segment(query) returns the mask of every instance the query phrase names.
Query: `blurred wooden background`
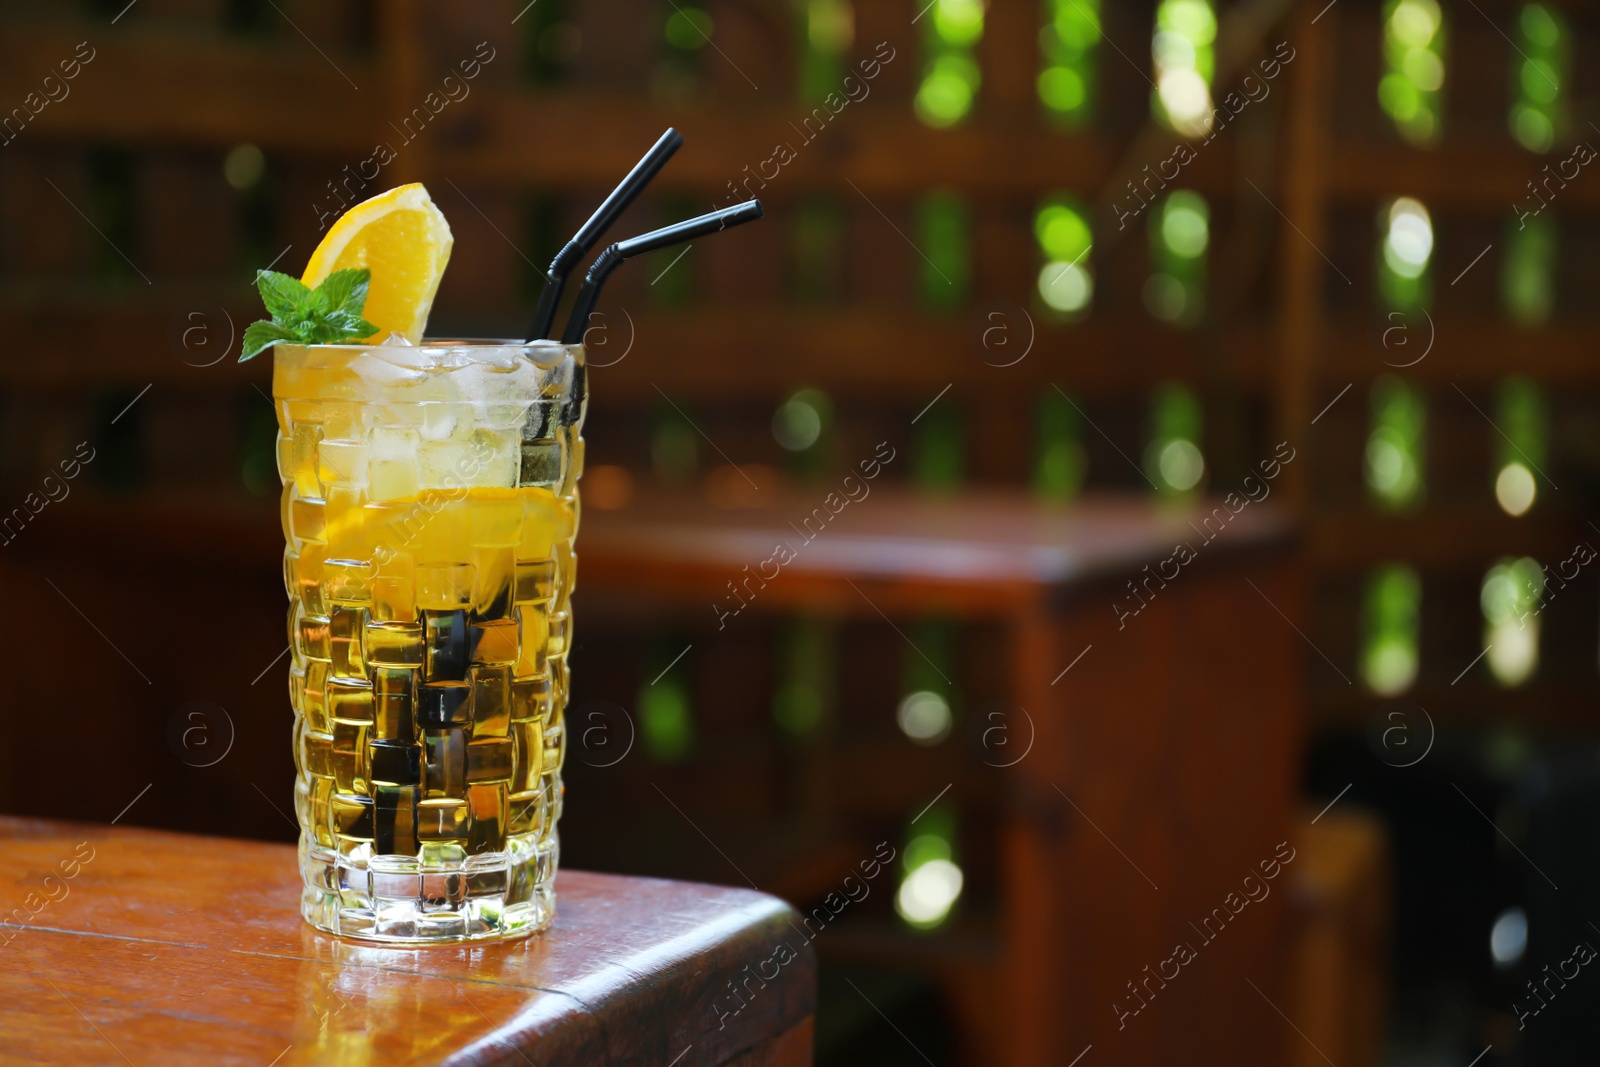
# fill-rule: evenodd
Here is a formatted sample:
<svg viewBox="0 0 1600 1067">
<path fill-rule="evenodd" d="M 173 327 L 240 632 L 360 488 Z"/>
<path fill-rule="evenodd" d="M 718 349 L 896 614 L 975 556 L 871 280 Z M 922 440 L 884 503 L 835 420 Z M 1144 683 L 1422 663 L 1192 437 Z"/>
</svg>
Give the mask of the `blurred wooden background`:
<svg viewBox="0 0 1600 1067">
<path fill-rule="evenodd" d="M 52 5 L 0 3 L 0 534 L 1 640 L 26 663 L 0 759 L 0 810 L 78 819 L 135 823 L 259 837 L 291 836 L 279 553 L 268 361 L 235 364 L 236 334 L 260 313 L 251 273 L 269 263 L 297 272 L 320 237 L 319 220 L 382 142 L 395 156 L 360 194 L 423 179 L 452 222 L 457 246 L 435 310 L 433 334 L 512 337 L 527 322 L 541 267 L 665 125 L 678 126 L 688 143 L 612 237 L 708 210 L 787 142 L 795 156 L 754 190 L 769 207 L 762 224 L 627 266 L 611 283 L 594 345 L 585 509 L 622 511 L 657 496 L 700 500 L 709 513 L 820 496 L 882 440 L 901 450 L 881 482 L 937 497 L 998 488 L 1054 508 L 1107 493 L 1186 498 L 1161 461 L 1176 440 L 1204 455 L 1201 491 L 1228 493 L 1284 440 L 1298 452 L 1272 490 L 1302 523 L 1314 785 L 1340 786 L 1317 752 L 1384 736 L 1395 708 L 1447 731 L 1587 738 L 1600 630 L 1590 569 L 1530 600 L 1511 557 L 1557 567 L 1588 540 L 1600 446 L 1587 293 L 1600 273 L 1600 178 L 1560 167 L 1593 132 L 1597 14 L 1589 2 L 1554 5 L 1556 47 L 1514 2 L 1447 5 L 1427 51 L 1448 71 L 1439 94 L 1396 36 L 1393 3 L 1242 0 L 1217 6 L 1212 96 L 1219 101 L 1284 43 L 1294 56 L 1170 184 L 1205 198 L 1203 254 L 1176 256 L 1160 202 L 1119 230 L 1118 209 L 1185 138 L 1152 117 L 1154 3 L 745 1 L 493 0 L 443 9 L 407 0 L 85 0 Z M 572 709 L 637 732 L 639 751 L 615 773 L 691 785 L 725 769 L 713 739 L 740 722 L 768 758 L 738 773 L 803 776 L 805 724 L 824 714 L 875 723 L 888 776 L 937 780 L 966 754 L 910 744 L 892 724 L 922 669 L 886 620 L 783 611 L 759 616 L 669 673 L 673 657 L 716 619 L 646 602 L 582 602 Z M 995 689 L 1003 634 L 985 623 L 914 615 L 898 621 L 955 676 L 954 728 Z M 1398 196 L 1425 206 L 1428 242 L 1418 286 L 1384 258 Z M 796 130 L 831 87 L 885 55 L 870 82 L 811 139 Z M 1093 297 L 1076 306 L 1041 274 L 1072 255 L 1075 218 L 1093 238 L 1080 263 Z M 981 884 L 990 846 L 952 806 L 948 834 Z M 676 874 L 728 877 L 683 856 L 687 836 L 660 838 L 651 862 Z M 813 891 L 818 878 L 777 856 L 762 886 Z M 624 864 L 640 843 L 625 834 L 567 857 Z M 1085 78 L 1085 106 L 1056 85 L 1041 102 L 1041 73 L 1058 66 Z M 889 791 L 904 810 L 882 824 L 899 847 L 922 800 Z M 1506 627 L 1505 598 L 1536 621 L 1531 653 Z M 1518 480 L 1495 486 L 1518 463 L 1537 494 L 1516 516 Z M 607 788 L 600 769 L 578 760 L 571 786 Z M 1079 53 L 1053 28 L 1095 25 Z M 1546 200 L 1531 243 L 1516 218 Z M 1515 117 L 1530 106 L 1550 114 L 1550 133 Z M 855 843 L 807 859 L 824 872 Z M 1236 621 L 1239 642 L 1277 617 Z"/>
</svg>

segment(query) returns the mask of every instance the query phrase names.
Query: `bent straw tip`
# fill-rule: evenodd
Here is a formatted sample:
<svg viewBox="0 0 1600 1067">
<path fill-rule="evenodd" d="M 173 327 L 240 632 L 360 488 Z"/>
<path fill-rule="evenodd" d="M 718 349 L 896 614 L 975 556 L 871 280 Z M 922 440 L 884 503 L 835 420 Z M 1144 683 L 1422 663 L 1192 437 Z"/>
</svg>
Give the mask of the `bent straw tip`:
<svg viewBox="0 0 1600 1067">
<path fill-rule="evenodd" d="M 715 223 L 715 230 L 707 228 L 708 232 L 719 232 L 726 229 L 763 218 L 765 213 L 763 204 L 756 198 L 715 212 L 698 220 L 703 224 Z"/>
</svg>

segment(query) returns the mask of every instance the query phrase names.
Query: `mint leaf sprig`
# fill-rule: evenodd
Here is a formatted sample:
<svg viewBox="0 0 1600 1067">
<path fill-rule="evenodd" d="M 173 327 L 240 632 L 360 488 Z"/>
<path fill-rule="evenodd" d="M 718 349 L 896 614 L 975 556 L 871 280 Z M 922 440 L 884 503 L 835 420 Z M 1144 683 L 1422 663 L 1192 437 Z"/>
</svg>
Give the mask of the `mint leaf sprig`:
<svg viewBox="0 0 1600 1067">
<path fill-rule="evenodd" d="M 271 319 L 254 322 L 244 332 L 240 362 L 248 360 L 276 343 L 327 344 L 364 339 L 376 333 L 379 328 L 362 318 L 370 281 L 370 271 L 366 269 L 346 269 L 332 272 L 314 291 L 292 276 L 267 270 L 257 271 L 256 284 Z"/>
</svg>

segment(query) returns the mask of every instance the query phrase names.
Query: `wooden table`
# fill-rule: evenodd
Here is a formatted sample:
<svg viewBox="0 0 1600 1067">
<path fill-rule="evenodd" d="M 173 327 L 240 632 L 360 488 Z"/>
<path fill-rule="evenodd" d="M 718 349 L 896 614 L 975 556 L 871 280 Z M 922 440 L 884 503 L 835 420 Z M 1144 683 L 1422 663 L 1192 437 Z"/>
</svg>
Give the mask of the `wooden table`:
<svg viewBox="0 0 1600 1067">
<path fill-rule="evenodd" d="M 557 918 L 546 933 L 508 943 L 399 949 L 328 938 L 300 922 L 294 850 L 287 846 L 80 824 L 0 817 L 0 1063 L 157 1064 L 334 1064 L 721 1065 L 785 1067 L 810 1063 L 816 974 L 813 952 L 791 927 L 791 909 L 776 899 L 744 889 L 566 871 L 557 880 Z M 769 962 L 785 941 L 796 951 L 781 965 Z"/>
<path fill-rule="evenodd" d="M 1142 497 L 1088 497 L 1064 508 L 1042 507 L 1021 492 L 977 491 L 941 497 L 882 487 L 805 527 L 831 485 L 738 510 L 687 497 L 641 499 L 618 511 L 587 510 L 579 538 L 581 615 L 637 616 L 652 601 L 672 605 L 672 617 L 694 620 L 697 655 L 717 645 L 720 624 L 746 626 L 753 614 L 801 611 L 896 625 L 934 614 L 1000 630 L 992 651 L 1003 691 L 968 692 L 973 705 L 1002 707 L 995 745 L 942 765 L 937 779 L 920 774 L 909 744 L 896 762 L 862 765 L 844 746 L 819 763 L 835 769 L 823 792 L 860 794 L 864 777 L 907 784 L 900 808 L 912 813 L 948 783 L 952 801 L 998 811 L 998 892 L 980 953 L 954 938 L 942 954 L 937 938 L 883 947 L 877 963 L 916 966 L 938 977 L 956 1030 L 957 1063 L 1041 1066 L 1070 1063 L 1092 1044 L 1093 1064 L 1278 1064 L 1295 1037 L 1269 1002 L 1287 1003 L 1288 954 L 1283 892 L 1271 892 L 1211 945 L 1195 931 L 1292 833 L 1304 723 L 1302 661 L 1311 654 L 1291 619 L 1303 619 L 1304 587 L 1287 518 L 1268 501 L 1229 509 L 1214 501 L 1187 508 Z M 1168 984 L 1150 978 L 1185 940 L 1196 945 L 1197 959 Z M 768 562 L 781 542 L 794 553 L 781 567 Z M 821 950 L 846 955 L 840 937 Z M 1191 546 L 1194 558 L 1174 557 L 1179 544 Z"/>
<path fill-rule="evenodd" d="M 1281 555 L 1290 542 L 1287 516 L 1268 505 L 1251 505 L 1202 529 L 1214 500 L 1195 506 L 1169 505 L 1144 496 L 1098 496 L 1065 507 L 1040 506 L 1027 494 L 1005 491 L 965 491 L 958 495 L 937 495 L 880 487 L 821 523 L 812 517 L 834 486 L 824 485 L 808 494 L 795 489 L 759 507 L 717 508 L 690 494 L 645 496 L 623 510 L 585 510 L 579 543 L 584 594 L 626 589 L 679 594 L 735 610 L 742 603 L 727 592 L 726 582 L 743 585 L 750 573 L 778 571 L 781 577 L 747 587 L 750 608 L 782 606 L 860 614 L 874 613 L 852 585 L 868 591 L 879 608 L 999 616 L 1044 609 L 1102 584 L 1121 593 L 1117 601 L 1140 607 L 1121 582 L 1145 577 L 1140 568 L 1169 558 L 1177 541 L 1199 546 L 1194 570 L 1210 559 Z M 765 568 L 778 541 L 793 549 L 793 561 Z M 1108 601 L 1099 607 L 1114 631 L 1118 620 Z M 1187 563 L 1167 571 L 1190 571 Z"/>
</svg>

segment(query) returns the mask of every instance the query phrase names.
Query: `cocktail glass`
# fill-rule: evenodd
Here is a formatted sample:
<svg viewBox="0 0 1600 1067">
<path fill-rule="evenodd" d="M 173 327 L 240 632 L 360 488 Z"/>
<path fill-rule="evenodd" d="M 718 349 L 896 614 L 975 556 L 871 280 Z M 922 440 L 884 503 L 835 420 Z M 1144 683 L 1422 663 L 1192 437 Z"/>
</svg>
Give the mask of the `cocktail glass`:
<svg viewBox="0 0 1600 1067">
<path fill-rule="evenodd" d="M 289 625 L 303 918 L 318 929 L 345 936 L 406 944 L 526 935 L 553 918 L 571 618 L 586 376 L 583 347 L 552 342 L 430 341 L 420 345 L 277 345 L 274 366 Z"/>
</svg>

